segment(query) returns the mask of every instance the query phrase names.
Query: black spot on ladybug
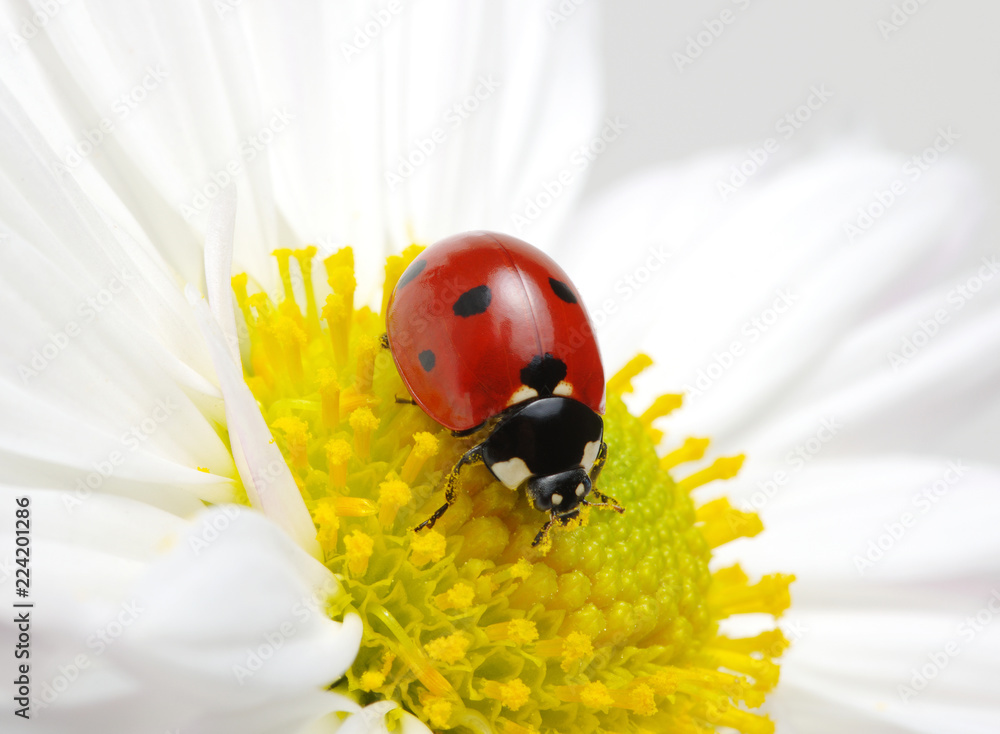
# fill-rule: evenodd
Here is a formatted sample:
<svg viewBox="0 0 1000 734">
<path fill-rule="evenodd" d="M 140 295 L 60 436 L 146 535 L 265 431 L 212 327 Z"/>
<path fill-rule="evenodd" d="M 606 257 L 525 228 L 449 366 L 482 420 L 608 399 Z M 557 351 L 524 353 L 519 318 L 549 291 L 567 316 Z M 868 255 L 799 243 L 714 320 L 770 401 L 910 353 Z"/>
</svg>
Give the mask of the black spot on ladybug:
<svg viewBox="0 0 1000 734">
<path fill-rule="evenodd" d="M 421 274 L 427 265 L 426 259 L 417 259 L 410 264 L 398 280 L 396 286 L 396 290 L 400 290 Z"/>
<path fill-rule="evenodd" d="M 554 278 L 549 278 L 549 283 L 557 297 L 566 302 L 572 304 L 577 304 L 577 299 L 567 284 Z"/>
<path fill-rule="evenodd" d="M 462 294 L 456 301 L 452 309 L 456 315 L 462 317 L 468 317 L 485 312 L 491 303 L 492 295 L 488 286 L 484 285 L 480 285 L 469 290 Z"/>
<path fill-rule="evenodd" d="M 430 372 L 434 367 L 436 363 L 436 356 L 432 350 L 423 350 L 418 356 L 421 365 L 425 371 Z"/>
<path fill-rule="evenodd" d="M 520 376 L 523 384 L 536 390 L 539 395 L 550 395 L 567 374 L 567 368 L 564 362 L 548 353 L 543 356 L 536 355 L 521 371 Z"/>
</svg>

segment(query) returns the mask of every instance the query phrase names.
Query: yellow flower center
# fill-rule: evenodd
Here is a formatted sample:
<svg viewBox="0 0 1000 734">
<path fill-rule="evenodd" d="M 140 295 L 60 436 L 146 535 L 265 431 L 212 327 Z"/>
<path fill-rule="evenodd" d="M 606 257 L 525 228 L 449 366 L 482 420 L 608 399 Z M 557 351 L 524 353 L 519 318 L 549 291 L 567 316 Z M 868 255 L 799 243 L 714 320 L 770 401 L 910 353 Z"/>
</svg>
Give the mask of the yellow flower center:
<svg viewBox="0 0 1000 734">
<path fill-rule="evenodd" d="M 691 438 L 661 458 L 655 449 L 662 436 L 652 422 L 680 405 L 680 396 L 664 395 L 639 417 L 631 415 L 620 397 L 650 360 L 640 355 L 609 381 L 605 429 L 610 454 L 599 487 L 626 507 L 626 514 L 591 509 L 572 527 L 554 530 L 549 543 L 534 549 L 530 544 L 546 516 L 532 508 L 524 492 L 509 490 L 481 466 L 464 471 L 458 499 L 432 529 L 418 534 L 411 530 L 443 503 L 442 477 L 478 437 L 456 438 L 414 406 L 395 399 L 408 396 L 389 355 L 378 345 L 385 319 L 366 307 L 354 309 L 353 253 L 348 247 L 323 260 L 330 290 L 321 306 L 312 284 L 313 248 L 276 251 L 285 296 L 275 303 L 263 293 L 248 294 L 246 275 L 232 279 L 250 340 L 246 376 L 311 512 L 328 567 L 341 578 L 348 593 L 334 599 L 331 613 L 356 612 L 366 624 L 360 651 L 346 677 L 334 686 L 362 702 L 393 699 L 437 730 L 526 734 L 530 732 L 707 732 L 724 726 L 749 734 L 774 731 L 771 721 L 754 711 L 778 680 L 777 658 L 788 643 L 778 629 L 741 640 L 720 635 L 719 622 L 734 615 L 761 613 L 777 617 L 788 607 L 790 575 L 773 575 L 752 584 L 738 566 L 709 572 L 712 548 L 762 530 L 757 516 L 735 510 L 722 498 L 696 508 L 690 491 L 710 481 L 736 474 L 743 457 L 723 459 L 677 482 L 670 473 L 682 463 L 702 459 L 709 441 Z M 382 312 L 397 278 L 421 248 L 414 246 L 388 260 Z M 303 278 L 296 297 L 293 258 Z"/>
</svg>

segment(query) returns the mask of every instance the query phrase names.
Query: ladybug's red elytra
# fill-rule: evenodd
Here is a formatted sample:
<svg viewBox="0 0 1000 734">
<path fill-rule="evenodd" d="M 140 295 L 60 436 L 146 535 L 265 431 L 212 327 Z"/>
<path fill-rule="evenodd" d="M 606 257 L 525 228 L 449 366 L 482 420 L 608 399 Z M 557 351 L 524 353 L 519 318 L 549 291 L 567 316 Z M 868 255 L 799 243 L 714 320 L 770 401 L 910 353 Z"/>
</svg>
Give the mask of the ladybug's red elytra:
<svg viewBox="0 0 1000 734">
<path fill-rule="evenodd" d="M 487 437 L 464 454 L 445 479 L 446 503 L 415 529 L 431 528 L 453 502 L 461 468 L 483 462 L 497 479 L 513 490 L 524 484 L 535 508 L 551 514 L 532 544 L 538 546 L 556 520 L 564 525 L 578 516 L 582 504 L 624 511 L 617 502 L 593 488 L 608 455 L 603 438 L 604 372 L 591 321 L 576 290 L 563 270 L 544 253 L 519 239 L 499 233 L 479 231 L 456 235 L 437 242 L 418 256 L 400 276 L 387 306 L 385 345 L 389 347 L 398 370 L 415 403 L 440 424 L 463 437 L 489 427 Z M 592 494 L 600 503 L 586 501 Z"/>
</svg>

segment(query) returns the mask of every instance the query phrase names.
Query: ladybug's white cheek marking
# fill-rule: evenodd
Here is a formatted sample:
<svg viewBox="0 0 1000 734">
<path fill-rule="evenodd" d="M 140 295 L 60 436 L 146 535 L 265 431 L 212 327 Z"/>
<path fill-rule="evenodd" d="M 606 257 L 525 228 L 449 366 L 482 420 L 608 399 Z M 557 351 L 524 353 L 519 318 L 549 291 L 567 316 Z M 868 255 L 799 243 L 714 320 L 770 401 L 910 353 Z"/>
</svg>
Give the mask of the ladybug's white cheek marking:
<svg viewBox="0 0 1000 734">
<path fill-rule="evenodd" d="M 577 497 L 583 497 L 586 491 L 584 484 L 580 483 L 577 487 L 575 491 Z"/>
<path fill-rule="evenodd" d="M 590 471 L 596 461 L 600 448 L 600 441 L 594 441 L 586 444 L 580 464 L 586 472 Z"/>
<path fill-rule="evenodd" d="M 503 484 L 512 489 L 516 489 L 527 479 L 531 476 L 531 472 L 523 460 L 519 458 L 513 458 L 507 461 L 494 463 L 490 468 L 493 473 Z"/>
<path fill-rule="evenodd" d="M 532 398 L 538 397 L 538 392 L 533 388 L 523 385 L 511 396 L 506 405 L 511 406 Z"/>
<path fill-rule="evenodd" d="M 552 495 L 552 505 L 559 505 L 563 502 L 563 496 L 557 493 Z"/>
<path fill-rule="evenodd" d="M 571 383 L 564 381 L 560 381 L 553 391 L 553 394 L 567 397 L 571 397 L 573 393 L 573 387 Z"/>
</svg>

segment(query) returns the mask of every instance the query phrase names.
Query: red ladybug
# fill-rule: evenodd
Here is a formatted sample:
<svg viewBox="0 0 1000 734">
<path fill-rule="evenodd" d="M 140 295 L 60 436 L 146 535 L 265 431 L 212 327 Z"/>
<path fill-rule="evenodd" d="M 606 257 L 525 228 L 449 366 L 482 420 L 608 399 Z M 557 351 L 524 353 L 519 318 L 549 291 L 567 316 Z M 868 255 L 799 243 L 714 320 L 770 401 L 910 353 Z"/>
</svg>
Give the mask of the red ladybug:
<svg viewBox="0 0 1000 734">
<path fill-rule="evenodd" d="M 388 305 L 386 344 L 414 401 L 433 419 L 462 437 L 490 426 L 487 437 L 463 455 L 446 478 L 446 503 L 416 528 L 432 527 L 454 501 L 461 467 L 484 462 L 495 477 L 513 490 L 524 484 L 535 508 L 551 515 L 532 545 L 540 543 L 555 520 L 564 525 L 579 515 L 579 505 L 601 506 L 624 512 L 617 502 L 592 488 L 607 458 L 607 445 L 603 442 L 604 372 L 590 319 L 576 290 L 563 270 L 543 252 L 520 240 L 504 234 L 481 231 L 454 235 L 431 246 L 415 259 L 399 278 Z M 586 502 L 591 493 L 601 502 Z"/>
</svg>

